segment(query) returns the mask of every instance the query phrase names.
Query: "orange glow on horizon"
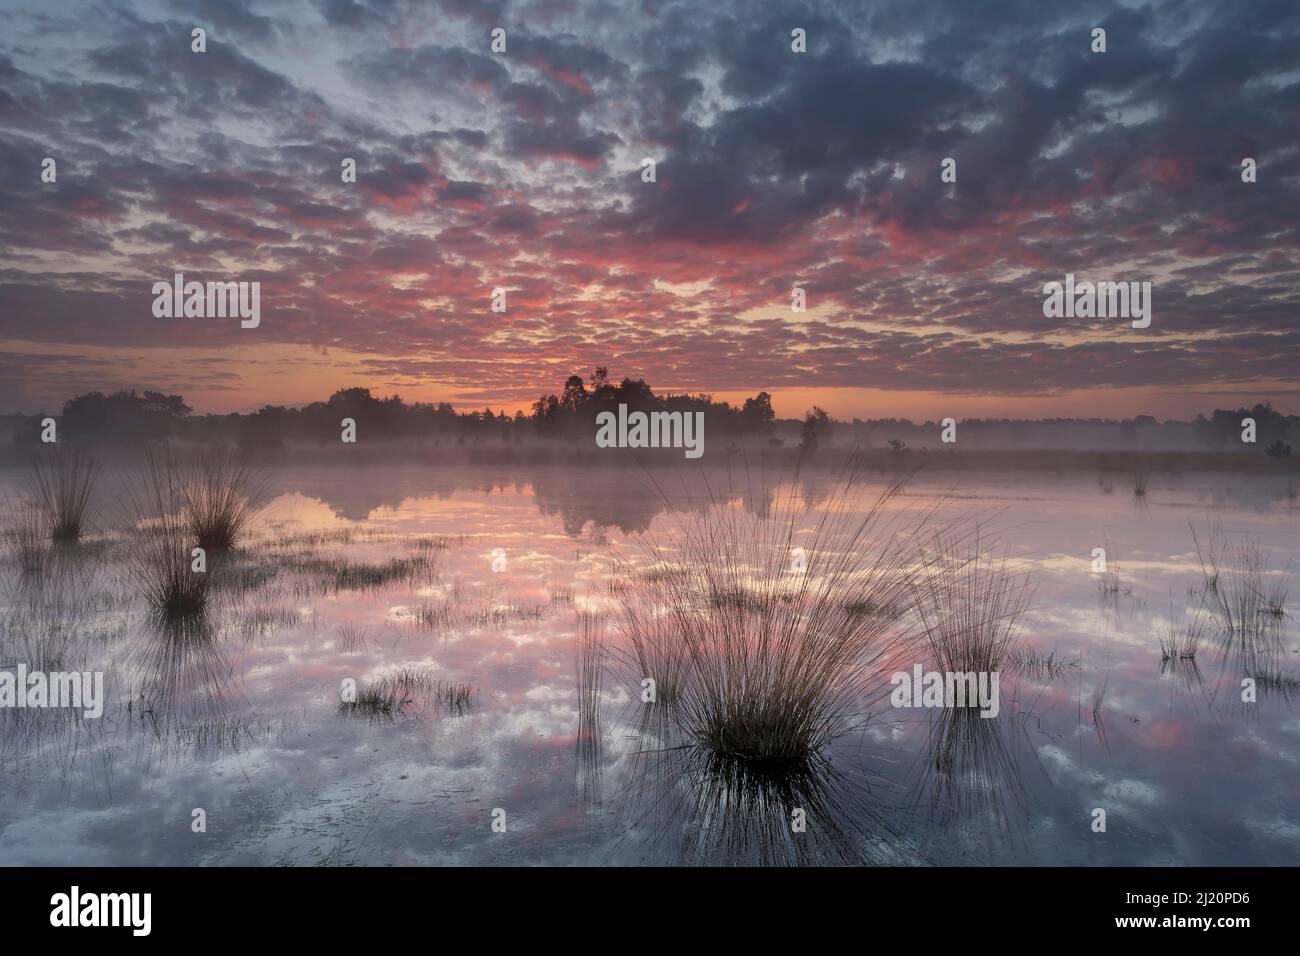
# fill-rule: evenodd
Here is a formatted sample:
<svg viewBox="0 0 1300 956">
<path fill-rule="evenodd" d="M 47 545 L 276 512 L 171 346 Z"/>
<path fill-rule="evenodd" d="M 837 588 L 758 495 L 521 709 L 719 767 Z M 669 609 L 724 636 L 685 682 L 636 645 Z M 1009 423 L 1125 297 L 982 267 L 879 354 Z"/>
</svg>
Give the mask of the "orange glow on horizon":
<svg viewBox="0 0 1300 956">
<path fill-rule="evenodd" d="M 75 394 L 92 390 L 149 389 L 181 394 L 197 414 L 247 413 L 266 405 L 300 406 L 328 399 L 333 392 L 347 387 L 368 387 L 378 398 L 398 394 L 407 402 L 450 403 L 460 411 L 491 409 L 511 415 L 520 410 L 527 414 L 538 395 L 560 392 L 572 366 L 542 356 L 529 362 L 483 361 L 493 367 L 492 381 L 503 383 L 500 389 L 377 370 L 378 366 L 425 360 L 425 356 L 380 356 L 283 344 L 233 347 L 222 351 L 160 348 L 144 352 L 113 347 L 68 347 L 0 340 L 0 349 L 15 354 L 87 356 L 110 370 L 98 382 L 47 380 L 40 394 L 42 407 L 0 408 L 0 413 L 56 411 Z M 770 392 L 778 418 L 799 418 L 816 404 L 838 420 L 904 418 L 919 422 L 946 417 L 1028 419 L 1071 418 L 1127 418 L 1146 413 L 1161 419 L 1189 420 L 1218 408 L 1237 408 L 1268 399 L 1281 412 L 1295 414 L 1300 407 L 1287 383 L 1250 382 L 1199 391 L 1143 388 L 1078 390 L 1054 395 L 980 395 L 842 387 L 785 388 L 757 383 L 750 390 L 710 389 L 661 381 L 651 372 L 611 365 L 611 378 L 644 377 L 657 393 L 704 392 L 737 406 L 760 391 Z M 519 381 L 546 375 L 546 383 L 521 395 Z M 428 361 L 440 360 L 442 353 L 429 353 Z M 589 381 L 590 369 L 576 370 Z"/>
</svg>

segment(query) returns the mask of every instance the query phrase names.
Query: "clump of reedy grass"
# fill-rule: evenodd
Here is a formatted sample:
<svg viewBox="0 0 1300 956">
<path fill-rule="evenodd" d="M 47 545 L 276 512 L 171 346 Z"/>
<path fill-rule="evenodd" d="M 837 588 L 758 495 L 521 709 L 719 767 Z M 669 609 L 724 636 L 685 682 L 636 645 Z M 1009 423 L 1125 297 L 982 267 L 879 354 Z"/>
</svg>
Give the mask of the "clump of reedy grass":
<svg viewBox="0 0 1300 956">
<path fill-rule="evenodd" d="M 1288 672 L 1273 664 L 1267 664 L 1256 667 L 1250 674 L 1261 689 L 1277 693 L 1287 700 L 1300 693 L 1300 675 Z"/>
<path fill-rule="evenodd" d="M 42 575 L 53 556 L 51 540 L 46 530 L 44 517 L 39 506 L 30 502 L 19 506 L 13 513 L 12 522 L 5 535 L 5 544 L 11 560 L 24 577 Z"/>
<path fill-rule="evenodd" d="M 1267 583 L 1267 562 L 1258 544 L 1246 538 L 1234 542 L 1226 541 L 1220 523 L 1212 522 L 1204 549 L 1194 527 L 1192 532 L 1203 574 L 1205 599 L 1223 632 L 1245 634 L 1258 633 L 1285 615 L 1287 588 L 1285 574 Z"/>
<path fill-rule="evenodd" d="M 401 714 L 411 705 L 423 699 L 439 707 L 461 712 L 469 707 L 474 690 L 469 684 L 436 681 L 428 669 L 415 667 L 403 667 L 389 672 L 374 680 L 362 681 L 353 700 L 340 701 L 339 712 L 346 716 L 364 715 L 373 719 L 380 717 L 392 719 Z"/>
<path fill-rule="evenodd" d="M 998 673 L 1013 660 L 1021 619 L 1034 592 L 1027 576 L 1013 573 L 1006 557 L 994 557 L 978 534 L 966 539 L 936 535 L 933 544 L 922 551 L 922 573 L 913 580 L 913 600 L 930 655 L 939 670 L 950 672 Z"/>
<path fill-rule="evenodd" d="M 1279 620 L 1287 616 L 1286 605 L 1289 593 L 1288 575 L 1289 567 L 1281 573 L 1263 583 L 1261 596 L 1262 602 L 1260 613 L 1267 618 Z"/>
<path fill-rule="evenodd" d="M 467 683 L 435 681 L 432 689 L 433 699 L 438 706 L 454 712 L 460 714 L 469 709 L 476 689 Z"/>
<path fill-rule="evenodd" d="M 420 552 L 410 556 L 393 557 L 381 562 L 371 562 L 334 555 L 287 556 L 285 566 L 307 576 L 324 591 L 363 591 L 380 589 L 396 582 L 403 582 L 414 585 L 418 582 L 435 579 L 438 573 L 438 562 L 431 552 Z"/>
<path fill-rule="evenodd" d="M 181 485 L 187 521 L 196 544 L 211 553 L 232 550 L 265 501 L 266 493 L 264 484 L 254 476 L 247 463 L 222 452 L 212 452 L 202 456 L 189 468 Z"/>
<path fill-rule="evenodd" d="M 42 578 L 37 582 L 21 581 L 15 588 L 7 584 L 0 591 L 0 666 L 23 660 L 31 671 L 58 671 L 81 666 L 79 657 L 85 654 L 88 638 L 92 635 L 95 612 L 86 595 L 93 586 L 93 575 L 85 566 L 52 560 L 48 568 L 42 568 Z"/>
<path fill-rule="evenodd" d="M 77 450 L 69 451 L 58 451 L 37 459 L 30 483 L 30 489 L 43 515 L 49 537 L 55 544 L 76 544 L 86 529 L 86 516 L 93 491 L 102 469 L 96 459 Z"/>
<path fill-rule="evenodd" d="M 628 600 L 622 605 L 619 626 L 630 645 L 629 664 L 634 671 L 635 683 L 640 686 L 643 698 L 661 710 L 670 712 L 681 698 L 690 670 L 691 660 L 688 646 L 679 639 L 679 622 L 660 610 L 641 608 L 636 600 Z"/>
<path fill-rule="evenodd" d="M 1162 662 L 1195 660 L 1203 635 L 1203 618 L 1195 614 L 1181 621 L 1175 614 L 1171 603 L 1170 616 L 1164 620 L 1161 634 L 1159 638 Z"/>
<path fill-rule="evenodd" d="M 909 540 L 929 517 L 891 511 L 905 478 L 888 485 L 864 510 L 854 509 L 852 467 L 841 486 L 816 508 L 801 498 L 796 480 L 778 491 L 773 506 L 761 516 L 715 499 L 709 507 L 680 509 L 663 496 L 676 532 L 666 543 L 645 535 L 639 540 L 649 567 L 661 567 L 667 553 L 680 573 L 639 574 L 629 569 L 620 625 L 630 642 L 629 664 L 656 681 L 657 701 L 672 701 L 672 717 L 687 740 L 720 756 L 771 765 L 791 764 L 808 759 L 846 731 L 888 692 L 882 673 L 912 638 L 907 628 L 882 616 L 849 611 L 857 601 L 885 608 L 905 603 L 914 575 Z M 796 546 L 803 548 L 807 563 L 794 567 L 790 555 Z"/>
<path fill-rule="evenodd" d="M 357 688 L 355 699 L 340 701 L 339 712 L 346 716 L 366 715 L 372 718 L 379 717 L 392 718 L 401 712 L 412 700 L 404 689 L 392 682 L 383 679 L 376 681 L 364 682 Z"/>
<path fill-rule="evenodd" d="M 163 624 L 201 619 L 208 611 L 211 579 L 207 571 L 194 571 L 192 551 L 196 544 L 185 510 L 185 497 L 182 478 L 171 456 L 158 456 L 150 453 L 145 466 L 127 493 L 136 525 L 136 535 L 127 557 L 127 570 L 139 594 Z"/>
<path fill-rule="evenodd" d="M 1146 496 L 1151 474 L 1150 469 L 1139 462 L 1134 464 L 1132 474 L 1133 492 L 1135 497 L 1142 498 Z"/>
<path fill-rule="evenodd" d="M 263 605 L 242 609 L 235 614 L 233 623 L 236 630 L 248 639 L 264 638 L 283 628 L 293 627 L 303 622 L 303 617 L 298 608 L 290 606 Z"/>
<path fill-rule="evenodd" d="M 400 668 L 373 680 L 362 681 L 356 690 L 355 699 L 341 701 L 339 709 L 341 714 L 392 718 L 416 701 L 418 693 L 431 691 L 435 683 L 427 670 L 416 668 Z"/>
<path fill-rule="evenodd" d="M 437 552 L 448 551 L 454 548 L 459 548 L 464 546 L 467 540 L 465 534 L 454 535 L 421 536 L 410 540 L 409 545 L 412 550 Z"/>
<path fill-rule="evenodd" d="M 486 602 L 477 608 L 464 611 L 461 618 L 462 622 L 472 627 L 503 627 L 513 622 L 541 621 L 545 615 L 547 606 L 538 604 L 527 604 L 519 605 L 511 603 L 502 604 Z"/>
</svg>

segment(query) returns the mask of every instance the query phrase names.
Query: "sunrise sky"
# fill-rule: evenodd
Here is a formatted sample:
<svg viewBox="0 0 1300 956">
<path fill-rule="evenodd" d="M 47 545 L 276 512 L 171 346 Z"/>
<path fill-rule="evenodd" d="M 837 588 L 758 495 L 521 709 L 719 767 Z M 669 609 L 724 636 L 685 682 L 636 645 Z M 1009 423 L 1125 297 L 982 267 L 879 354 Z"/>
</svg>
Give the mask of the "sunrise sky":
<svg viewBox="0 0 1300 956">
<path fill-rule="evenodd" d="M 668 391 L 707 391 L 730 400 L 769 390 L 782 417 L 819 404 L 838 417 L 1176 417 L 1270 399 L 1282 411 L 1300 413 L 1300 6 L 1290 0 L 1131 3 L 884 0 L 872 3 L 403 1 L 68 3 L 5 0 L 0 55 L 0 412 L 55 410 L 75 392 L 144 387 L 182 393 L 200 413 L 310 402 L 352 384 L 417 400 L 514 410 L 600 364 Z M 261 326 L 242 330 L 237 319 L 154 317 L 152 284 L 179 271 L 189 279 L 260 281 Z M 1082 278 L 1153 282 L 1153 323 L 1043 317 L 1043 283 Z M 492 287 L 508 289 L 505 314 L 490 311 Z M 807 290 L 807 312 L 790 311 L 793 284 Z M 944 157 L 957 160 L 956 185 L 939 181 Z M 192 28 L 207 30 L 207 53 L 191 52 Z M 1242 183 L 1242 158 L 1257 160 L 1258 182 Z M 1091 52 L 1093 27 L 1106 29 L 1107 52 Z M 791 52 L 793 28 L 806 30 L 808 52 Z M 506 29 L 507 52 L 492 53 L 490 32 Z M 357 183 L 341 182 L 340 163 L 355 158 Z M 656 159 L 656 183 L 642 182 L 642 158 Z M 57 181 L 41 182 L 43 158 L 57 161 Z"/>
</svg>

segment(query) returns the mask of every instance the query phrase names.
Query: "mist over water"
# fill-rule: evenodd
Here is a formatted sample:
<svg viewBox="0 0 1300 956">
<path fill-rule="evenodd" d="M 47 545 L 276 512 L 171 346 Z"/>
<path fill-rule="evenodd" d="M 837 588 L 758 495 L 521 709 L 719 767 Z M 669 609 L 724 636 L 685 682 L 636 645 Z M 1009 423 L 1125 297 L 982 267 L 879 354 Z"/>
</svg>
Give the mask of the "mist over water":
<svg viewBox="0 0 1300 956">
<path fill-rule="evenodd" d="M 1224 534 L 1256 543 L 1272 578 L 1290 580 L 1298 509 L 1283 477 L 1153 473 L 1142 500 L 1089 474 L 918 474 L 888 508 L 933 509 L 936 527 L 975 517 L 1037 589 L 1023 621 L 1019 664 L 1003 674 L 999 716 L 879 707 L 799 774 L 773 779 L 691 755 L 655 753 L 665 736 L 635 703 L 641 689 L 617 663 L 617 562 L 638 562 L 637 535 L 665 536 L 679 513 L 726 508 L 761 517 L 790 489 L 816 504 L 835 490 L 829 472 L 761 476 L 722 469 L 501 469 L 333 466 L 268 470 L 268 503 L 228 563 L 213 571 L 217 601 L 204 632 L 158 634 L 123 575 L 122 511 L 111 490 L 127 475 L 107 474 L 91 533 L 44 582 L 32 582 L 6 561 L 0 593 L 7 652 L 22 634 L 76 633 L 66 661 L 105 672 L 107 705 L 98 721 L 56 712 L 0 713 L 0 864 L 360 864 L 738 862 L 1291 865 L 1300 846 L 1300 716 L 1285 683 L 1260 687 L 1256 704 L 1240 700 L 1245 673 L 1300 674 L 1296 625 L 1286 616 L 1260 635 L 1225 635 L 1209 626 L 1193 659 L 1161 660 L 1165 622 L 1200 614 L 1203 573 L 1192 532 L 1218 522 Z M 575 662 L 581 611 L 604 619 L 602 679 L 594 689 Z M 349 678 L 364 686 L 387 678 L 397 690 L 392 708 L 361 712 L 340 705 L 340 688 Z M 852 489 L 851 508 L 870 508 L 886 479 L 864 473 Z M 789 841 L 789 812 L 807 811 L 809 841 Z M 0 500 L 18 500 L 23 474 L 0 472 Z M 1105 547 L 1112 576 L 1101 582 L 1090 566 L 1094 548 Z M 434 688 L 466 685 L 471 695 L 456 706 Z M 1089 830 L 1094 807 L 1107 808 L 1107 832 Z M 493 809 L 506 811 L 507 833 L 492 832 Z M 192 830 L 194 809 L 206 811 L 206 833 Z"/>
</svg>

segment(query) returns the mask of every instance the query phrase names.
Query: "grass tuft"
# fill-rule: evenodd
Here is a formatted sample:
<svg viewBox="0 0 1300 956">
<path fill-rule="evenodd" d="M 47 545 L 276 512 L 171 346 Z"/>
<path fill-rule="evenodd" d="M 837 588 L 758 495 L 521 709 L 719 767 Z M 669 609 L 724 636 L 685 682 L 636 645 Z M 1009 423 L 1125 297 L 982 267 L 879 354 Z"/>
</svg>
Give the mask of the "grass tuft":
<svg viewBox="0 0 1300 956">
<path fill-rule="evenodd" d="M 23 577 L 35 577 L 43 574 L 54 557 L 50 538 L 46 530 L 44 517 L 39 506 L 30 503 L 17 507 L 11 527 L 6 532 L 5 538 L 6 548 L 10 559 Z"/>
<path fill-rule="evenodd" d="M 883 616 L 847 610 L 864 602 L 880 608 L 905 604 L 914 573 L 909 543 L 927 516 L 912 524 L 906 512 L 901 519 L 891 510 L 906 478 L 890 483 L 865 510 L 856 507 L 852 466 L 841 486 L 816 508 L 803 499 L 797 480 L 775 490 L 773 506 L 761 513 L 716 502 L 680 510 L 664 495 L 677 532 L 667 541 L 639 538 L 651 575 L 625 569 L 620 626 L 630 643 L 627 664 L 640 670 L 635 682 L 655 680 L 655 706 L 670 702 L 672 717 L 687 741 L 717 755 L 767 767 L 792 766 L 806 760 L 853 727 L 871 705 L 888 694 L 881 672 L 910 643 L 907 626 Z"/>
<path fill-rule="evenodd" d="M 193 571 L 192 549 L 195 545 L 185 511 L 185 497 L 181 473 L 170 455 L 147 455 L 146 465 L 128 494 L 136 525 L 136 538 L 127 557 L 127 570 L 139 594 L 162 624 L 200 620 L 208 611 L 211 582 L 209 573 Z"/>
<path fill-rule="evenodd" d="M 57 452 L 37 459 L 30 484 L 30 489 L 40 508 L 50 538 L 56 545 L 76 544 L 86 530 L 86 516 L 93 491 L 102 470 L 99 461 L 76 450 L 69 452 Z"/>
<path fill-rule="evenodd" d="M 209 553 L 231 551 L 264 504 L 266 495 L 265 487 L 252 473 L 247 464 L 221 452 L 214 452 L 203 456 L 189 469 L 181 486 L 184 499 L 186 519 L 195 542 Z"/>
<path fill-rule="evenodd" d="M 1005 557 L 994 558 L 977 534 L 968 541 L 952 540 L 945 536 L 936 536 L 934 545 L 923 552 L 923 572 L 914 583 L 914 601 L 931 657 L 943 672 L 997 673 L 1010 663 L 1016 648 L 1021 619 L 1034 592 L 1026 576 L 1013 574 Z"/>
</svg>

